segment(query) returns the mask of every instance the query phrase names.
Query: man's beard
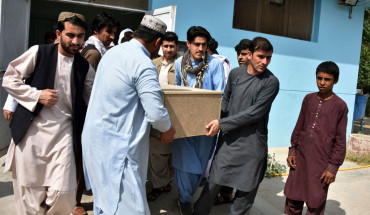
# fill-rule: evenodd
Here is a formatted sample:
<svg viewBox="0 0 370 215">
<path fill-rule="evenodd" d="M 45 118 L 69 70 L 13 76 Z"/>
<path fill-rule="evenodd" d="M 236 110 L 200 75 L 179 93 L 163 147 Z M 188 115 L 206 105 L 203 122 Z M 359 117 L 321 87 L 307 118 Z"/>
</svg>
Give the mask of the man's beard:
<svg viewBox="0 0 370 215">
<path fill-rule="evenodd" d="M 71 44 L 67 45 L 63 40 L 63 38 L 61 35 L 60 39 L 60 43 L 64 51 L 70 54 L 75 55 L 81 47 L 81 45 L 78 45 L 78 48 L 75 50 L 73 50 L 69 48 Z"/>
<path fill-rule="evenodd" d="M 167 55 L 169 59 L 171 59 L 175 57 L 176 53 L 174 52 L 166 52 L 165 54 L 167 59 Z"/>
</svg>

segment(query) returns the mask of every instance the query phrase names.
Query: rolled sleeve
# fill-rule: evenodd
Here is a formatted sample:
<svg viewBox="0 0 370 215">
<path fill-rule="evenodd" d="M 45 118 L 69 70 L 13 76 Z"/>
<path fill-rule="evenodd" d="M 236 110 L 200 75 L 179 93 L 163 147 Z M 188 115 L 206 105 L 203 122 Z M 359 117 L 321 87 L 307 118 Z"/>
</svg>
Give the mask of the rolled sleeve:
<svg viewBox="0 0 370 215">
<path fill-rule="evenodd" d="M 36 88 L 31 86 L 24 83 L 23 80 L 30 77 L 34 71 L 38 50 L 38 46 L 33 46 L 19 57 L 11 62 L 10 63 L 4 75 L 3 79 L 3 83 L 2 85 L 7 92 L 20 104 L 27 109 L 32 112 L 35 108 L 38 102 L 38 100 L 41 94 L 41 90 L 37 90 Z"/>
</svg>

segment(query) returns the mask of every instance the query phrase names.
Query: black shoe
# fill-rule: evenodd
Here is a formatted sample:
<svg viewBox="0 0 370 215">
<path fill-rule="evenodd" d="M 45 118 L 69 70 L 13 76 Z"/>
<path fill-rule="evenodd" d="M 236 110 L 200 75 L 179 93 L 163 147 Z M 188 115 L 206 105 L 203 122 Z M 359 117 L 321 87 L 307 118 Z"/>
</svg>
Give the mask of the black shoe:
<svg viewBox="0 0 370 215">
<path fill-rule="evenodd" d="M 178 203 L 180 215 L 191 215 L 193 214 L 191 204 L 190 202 L 181 203 L 179 200 Z"/>
</svg>

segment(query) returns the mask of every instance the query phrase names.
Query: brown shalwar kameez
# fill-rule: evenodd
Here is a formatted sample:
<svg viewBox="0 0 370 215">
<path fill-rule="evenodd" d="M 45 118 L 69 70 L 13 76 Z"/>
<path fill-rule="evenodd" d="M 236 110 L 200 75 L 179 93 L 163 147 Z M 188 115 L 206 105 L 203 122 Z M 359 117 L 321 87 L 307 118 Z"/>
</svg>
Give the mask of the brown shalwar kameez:
<svg viewBox="0 0 370 215">
<path fill-rule="evenodd" d="M 301 111 L 296 125 L 291 138 L 291 146 L 289 150 L 289 155 L 296 156 L 296 169 L 290 169 L 289 176 L 286 183 L 284 193 L 288 200 L 301 201 L 306 202 L 307 206 L 312 209 L 321 209 L 314 214 L 323 214 L 329 185 L 323 184 L 320 178 L 324 171 L 327 170 L 332 174 L 336 174 L 345 157 L 346 151 L 346 137 L 347 115 L 348 111 L 346 103 L 336 95 L 327 100 L 320 100 L 316 92 L 306 95 L 303 101 Z M 285 212 L 289 214 L 295 214 L 288 211 Z"/>
</svg>

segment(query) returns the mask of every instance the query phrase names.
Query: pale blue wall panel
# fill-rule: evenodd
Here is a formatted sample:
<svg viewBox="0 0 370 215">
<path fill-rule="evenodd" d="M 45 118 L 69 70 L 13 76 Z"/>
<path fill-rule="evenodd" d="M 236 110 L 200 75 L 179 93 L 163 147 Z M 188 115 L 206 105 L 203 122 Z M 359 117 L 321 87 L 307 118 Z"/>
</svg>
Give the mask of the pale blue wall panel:
<svg viewBox="0 0 370 215">
<path fill-rule="evenodd" d="M 313 25 L 312 41 L 306 41 L 284 37 L 236 29 L 232 29 L 234 1 L 216 0 L 188 0 L 184 1 L 174 0 L 151 0 L 151 9 L 159 8 L 171 5 L 177 5 L 176 25 L 175 30 L 181 40 L 186 41 L 186 32 L 192 25 L 199 25 L 205 27 L 219 43 L 218 52 L 230 59 L 234 67 L 238 67 L 234 46 L 243 38 L 251 39 L 257 36 L 263 36 L 270 40 L 274 47 L 274 53 L 269 68 L 280 80 L 280 91 L 273 105 L 270 116 L 269 129 L 269 146 L 290 146 L 290 137 L 298 116 L 303 98 L 308 93 L 317 91 L 315 79 L 315 72 L 317 65 L 323 61 L 331 60 L 337 63 L 340 69 L 339 83 L 334 87 L 334 91 L 347 103 L 349 110 L 348 118 L 347 135 L 351 133 L 354 103 L 359 65 L 364 13 L 365 8 L 368 4 L 353 7 L 352 19 L 348 19 L 350 7 L 338 6 L 338 0 L 316 0 Z"/>
</svg>

